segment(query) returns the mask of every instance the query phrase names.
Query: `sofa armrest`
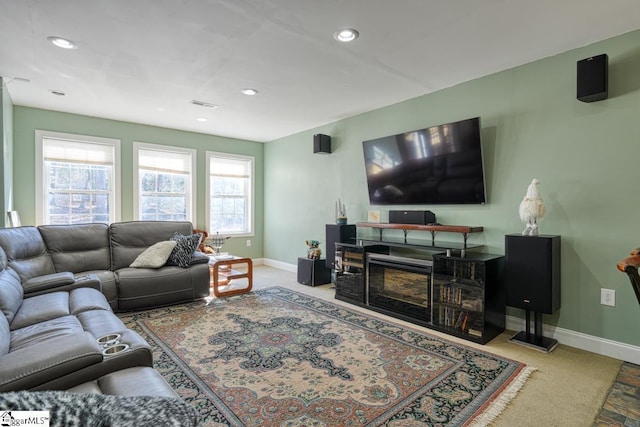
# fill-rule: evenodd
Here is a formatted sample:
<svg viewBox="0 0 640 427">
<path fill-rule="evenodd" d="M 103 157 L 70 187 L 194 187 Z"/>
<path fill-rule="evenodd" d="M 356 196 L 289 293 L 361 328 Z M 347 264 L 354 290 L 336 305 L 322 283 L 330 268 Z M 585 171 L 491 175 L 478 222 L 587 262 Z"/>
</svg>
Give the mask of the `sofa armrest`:
<svg viewBox="0 0 640 427">
<path fill-rule="evenodd" d="M 54 379 L 69 375 L 85 367 L 102 362 L 103 355 L 94 337 L 88 331 L 81 334 L 72 334 L 60 337 L 55 340 L 48 340 L 39 342 L 32 345 L 6 354 L 0 357 L 0 392 L 29 389 Z"/>
<path fill-rule="evenodd" d="M 34 277 L 22 283 L 25 295 L 49 290 L 54 291 L 59 287 L 73 284 L 75 280 L 74 274 L 70 272 L 60 272 Z"/>
</svg>

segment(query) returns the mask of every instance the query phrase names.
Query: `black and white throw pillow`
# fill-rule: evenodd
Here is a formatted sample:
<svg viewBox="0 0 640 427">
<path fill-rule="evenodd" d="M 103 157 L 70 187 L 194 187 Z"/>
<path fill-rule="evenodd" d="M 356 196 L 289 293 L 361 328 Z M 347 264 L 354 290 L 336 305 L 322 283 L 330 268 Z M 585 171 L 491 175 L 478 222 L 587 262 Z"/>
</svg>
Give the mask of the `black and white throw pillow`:
<svg viewBox="0 0 640 427">
<path fill-rule="evenodd" d="M 177 242 L 167 262 L 167 265 L 176 265 L 185 268 L 189 267 L 191 263 L 192 257 L 198 246 L 203 235 L 199 234 L 183 235 L 179 233 L 174 233 L 170 239 Z"/>
</svg>

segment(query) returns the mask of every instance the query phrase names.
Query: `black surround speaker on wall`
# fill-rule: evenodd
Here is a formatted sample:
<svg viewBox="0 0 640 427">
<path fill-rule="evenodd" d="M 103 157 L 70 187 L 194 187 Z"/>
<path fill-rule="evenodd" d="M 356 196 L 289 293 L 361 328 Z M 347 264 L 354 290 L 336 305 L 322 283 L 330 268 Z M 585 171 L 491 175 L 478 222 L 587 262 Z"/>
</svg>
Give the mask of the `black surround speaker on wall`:
<svg viewBox="0 0 640 427">
<path fill-rule="evenodd" d="M 605 53 L 600 55 L 584 59 L 577 62 L 577 99 L 583 102 L 592 102 L 607 99 L 608 95 L 608 57 Z"/>
<path fill-rule="evenodd" d="M 323 154 L 331 154 L 331 137 L 327 135 L 321 134 L 315 134 L 313 138 L 313 152 Z"/>
<path fill-rule="evenodd" d="M 410 224 L 423 225 L 432 224 L 436 222 L 436 218 L 434 213 L 428 210 L 424 211 L 410 210 L 389 210 L 389 223 L 404 224 Z"/>
</svg>

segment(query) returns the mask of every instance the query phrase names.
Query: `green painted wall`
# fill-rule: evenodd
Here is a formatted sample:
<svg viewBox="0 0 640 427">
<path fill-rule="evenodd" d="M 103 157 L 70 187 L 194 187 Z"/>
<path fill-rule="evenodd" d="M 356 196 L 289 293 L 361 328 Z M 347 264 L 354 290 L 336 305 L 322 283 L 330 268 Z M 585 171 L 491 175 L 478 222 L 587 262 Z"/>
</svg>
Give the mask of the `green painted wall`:
<svg viewBox="0 0 640 427">
<path fill-rule="evenodd" d="M 471 236 L 471 243 L 484 244 L 487 252 L 504 254 L 504 234 L 520 232 L 523 228 L 518 215 L 518 207 L 533 177 L 541 179 L 540 189 L 549 211 L 541 225 L 541 233 L 562 235 L 562 308 L 555 314 L 544 318 L 545 323 L 595 336 L 640 346 L 640 335 L 633 325 L 640 315 L 640 308 L 625 275 L 617 271 L 616 263 L 640 243 L 637 214 L 640 207 L 636 183 L 640 148 L 640 30 L 618 37 L 334 123 L 267 143 L 265 150 L 265 258 L 295 265 L 299 256 L 304 256 L 306 239 L 324 240 L 324 225 L 333 222 L 333 205 L 339 197 L 346 203 L 350 223 L 365 221 L 369 210 L 361 141 L 476 116 L 481 116 L 489 203 L 482 206 L 415 206 L 406 208 L 428 208 L 435 212 L 440 223 L 484 226 L 484 233 Z M 609 54 L 609 99 L 589 104 L 576 101 L 576 61 L 602 53 Z M 333 153 L 325 156 L 312 154 L 312 136 L 315 132 L 332 136 Z M 616 289 L 617 307 L 600 306 L 600 288 Z M 457 235 L 441 234 L 440 240 L 455 239 Z M 522 316 L 522 310 L 510 309 L 509 314 Z M 382 206 L 383 218 L 388 208 Z"/>
<path fill-rule="evenodd" d="M 3 227 L 7 225 L 7 217 L 6 213 L 13 208 L 13 193 L 12 189 L 13 183 L 13 105 L 8 91 L 4 89 L 4 85 L 8 83 L 0 76 L 0 85 L 3 89 L 0 92 L 1 99 L 0 106 L 0 133 L 2 141 L 1 152 L 2 150 L 2 162 L 0 165 L 0 175 L 2 178 L 2 184 L 0 187 L 0 207 L 2 214 L 0 218 L 0 226 Z"/>
<path fill-rule="evenodd" d="M 263 237 L 263 158 L 264 144 L 248 141 L 214 136 L 151 126 L 19 106 L 14 106 L 14 163 L 19 166 L 14 169 L 14 204 L 21 215 L 23 224 L 34 224 L 35 217 L 35 129 L 121 139 L 122 173 L 122 212 L 121 219 L 125 221 L 133 219 L 133 181 L 132 145 L 134 141 L 191 148 L 197 150 L 197 213 L 196 225 L 201 228 L 205 228 L 206 185 L 205 162 L 207 150 L 254 156 L 255 160 L 256 187 L 255 236 L 250 238 L 252 242 L 251 248 L 246 246 L 246 238 L 230 239 L 222 250 L 254 258 L 262 258 Z"/>
</svg>

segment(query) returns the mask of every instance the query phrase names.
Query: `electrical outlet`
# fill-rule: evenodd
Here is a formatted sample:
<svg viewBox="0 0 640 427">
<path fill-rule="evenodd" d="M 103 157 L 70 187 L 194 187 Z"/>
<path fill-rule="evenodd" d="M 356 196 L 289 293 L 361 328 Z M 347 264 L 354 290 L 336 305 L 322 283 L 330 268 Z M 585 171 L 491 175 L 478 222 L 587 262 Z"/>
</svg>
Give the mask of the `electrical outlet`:
<svg viewBox="0 0 640 427">
<path fill-rule="evenodd" d="M 615 290 L 609 289 L 601 288 L 601 304 L 604 305 L 611 306 L 615 306 Z"/>
<path fill-rule="evenodd" d="M 247 239 L 246 242 L 247 247 L 250 247 L 251 245 L 251 240 L 249 239 Z"/>
</svg>

